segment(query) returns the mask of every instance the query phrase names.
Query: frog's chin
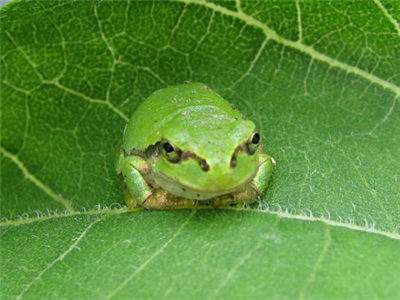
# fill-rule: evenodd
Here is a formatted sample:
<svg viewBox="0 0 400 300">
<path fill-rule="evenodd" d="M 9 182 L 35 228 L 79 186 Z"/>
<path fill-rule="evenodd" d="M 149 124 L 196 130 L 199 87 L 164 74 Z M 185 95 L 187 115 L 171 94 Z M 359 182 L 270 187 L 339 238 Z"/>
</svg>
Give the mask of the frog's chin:
<svg viewBox="0 0 400 300">
<path fill-rule="evenodd" d="M 188 199 L 207 200 L 219 196 L 227 194 L 235 193 L 244 189 L 251 179 L 250 175 L 249 178 L 243 181 L 228 188 L 215 188 L 211 189 L 206 187 L 196 187 L 174 181 L 173 182 L 165 178 L 159 177 L 155 179 L 156 183 L 162 188 L 167 191 L 176 196 Z"/>
</svg>

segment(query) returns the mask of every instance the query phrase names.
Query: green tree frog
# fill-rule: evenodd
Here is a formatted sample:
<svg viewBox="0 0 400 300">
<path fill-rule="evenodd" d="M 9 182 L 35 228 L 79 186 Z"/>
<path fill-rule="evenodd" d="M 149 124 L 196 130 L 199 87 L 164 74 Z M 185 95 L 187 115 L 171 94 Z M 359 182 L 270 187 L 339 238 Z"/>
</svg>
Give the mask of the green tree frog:
<svg viewBox="0 0 400 300">
<path fill-rule="evenodd" d="M 185 82 L 185 84 L 158 90 L 142 103 L 134 113 L 124 131 L 123 140 L 117 154 L 116 171 L 122 176 L 123 180 L 125 202 L 130 210 L 138 206 L 150 209 L 181 209 L 207 205 L 214 207 L 253 203 L 267 187 L 275 161 L 265 153 L 260 143 L 261 136 L 253 122 L 245 118 L 237 109 L 204 84 Z"/>
</svg>

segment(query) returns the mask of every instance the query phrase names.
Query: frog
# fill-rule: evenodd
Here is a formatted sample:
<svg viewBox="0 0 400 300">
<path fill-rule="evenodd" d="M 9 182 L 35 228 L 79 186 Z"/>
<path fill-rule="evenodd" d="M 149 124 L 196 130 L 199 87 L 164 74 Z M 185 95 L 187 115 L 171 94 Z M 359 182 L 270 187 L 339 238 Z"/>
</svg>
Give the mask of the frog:
<svg viewBox="0 0 400 300">
<path fill-rule="evenodd" d="M 216 92 L 203 83 L 188 81 L 182 84 L 157 90 L 137 107 L 124 130 L 122 141 L 117 150 L 116 171 L 122 178 L 124 199 L 129 210 L 144 208 L 149 210 L 188 209 L 199 207 L 209 207 L 214 208 L 245 205 L 249 205 L 259 200 L 260 196 L 267 188 L 276 161 L 265 152 L 261 142 L 261 135 L 254 122 L 243 116 L 235 106 L 224 99 Z"/>
</svg>

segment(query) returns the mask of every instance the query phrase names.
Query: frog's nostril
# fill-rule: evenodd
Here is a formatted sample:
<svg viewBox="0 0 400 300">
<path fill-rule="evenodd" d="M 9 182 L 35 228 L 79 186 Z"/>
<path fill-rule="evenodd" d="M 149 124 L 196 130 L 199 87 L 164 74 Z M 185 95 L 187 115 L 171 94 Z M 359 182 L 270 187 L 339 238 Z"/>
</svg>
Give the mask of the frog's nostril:
<svg viewBox="0 0 400 300">
<path fill-rule="evenodd" d="M 235 168 L 237 164 L 237 159 L 235 154 L 233 154 L 230 162 L 230 166 L 231 168 Z"/>
<path fill-rule="evenodd" d="M 204 172 L 208 172 L 210 169 L 210 167 L 206 160 L 202 159 L 199 163 L 201 168 Z"/>
</svg>

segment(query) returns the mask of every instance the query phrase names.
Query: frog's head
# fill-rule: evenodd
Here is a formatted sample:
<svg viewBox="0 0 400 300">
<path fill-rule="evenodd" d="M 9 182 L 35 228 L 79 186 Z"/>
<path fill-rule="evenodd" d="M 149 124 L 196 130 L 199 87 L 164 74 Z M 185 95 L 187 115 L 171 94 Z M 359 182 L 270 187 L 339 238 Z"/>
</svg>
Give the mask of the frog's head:
<svg viewBox="0 0 400 300">
<path fill-rule="evenodd" d="M 239 190 L 253 178 L 258 169 L 258 154 L 260 150 L 260 135 L 251 121 L 241 119 L 231 122 L 220 122 L 214 126 L 208 126 L 194 125 L 190 128 L 183 128 L 179 125 L 171 126 L 165 132 L 163 137 L 156 145 L 151 152 L 150 165 L 155 182 L 166 190 L 178 196 L 193 199 L 207 199 Z"/>
</svg>

